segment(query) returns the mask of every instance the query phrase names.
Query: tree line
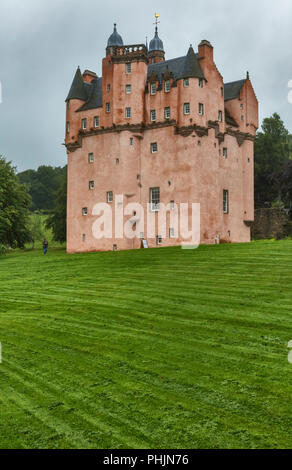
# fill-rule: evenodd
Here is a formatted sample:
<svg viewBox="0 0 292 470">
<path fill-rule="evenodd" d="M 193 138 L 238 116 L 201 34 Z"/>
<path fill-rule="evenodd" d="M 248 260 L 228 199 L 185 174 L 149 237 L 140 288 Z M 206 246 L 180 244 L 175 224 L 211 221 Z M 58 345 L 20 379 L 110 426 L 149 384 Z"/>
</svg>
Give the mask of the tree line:
<svg viewBox="0 0 292 470">
<path fill-rule="evenodd" d="M 33 242 L 40 234 L 40 227 L 39 220 L 35 215 L 39 212 L 47 214 L 45 223 L 47 228 L 51 228 L 55 241 L 66 242 L 67 173 L 67 167 L 40 166 L 37 170 L 27 170 L 17 174 L 11 163 L 6 161 L 4 157 L 0 155 L 0 252 L 7 247 L 24 247 L 26 243 Z M 263 119 L 262 130 L 257 133 L 255 141 L 255 208 L 278 206 L 289 209 L 292 214 L 292 138 L 278 114 L 274 113 L 271 117 Z"/>
</svg>

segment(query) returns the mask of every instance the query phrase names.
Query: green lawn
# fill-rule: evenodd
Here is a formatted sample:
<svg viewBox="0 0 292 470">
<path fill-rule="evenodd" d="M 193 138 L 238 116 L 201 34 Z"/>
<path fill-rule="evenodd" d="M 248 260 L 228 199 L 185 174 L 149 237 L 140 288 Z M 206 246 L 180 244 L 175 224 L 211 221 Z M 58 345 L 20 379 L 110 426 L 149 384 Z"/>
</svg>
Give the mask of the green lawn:
<svg viewBox="0 0 292 470">
<path fill-rule="evenodd" d="M 292 339 L 292 240 L 278 242 L 268 241 L 237 245 L 203 246 L 193 251 L 175 248 L 69 255 L 62 249 L 51 249 L 45 258 L 40 251 L 15 252 L 0 258 L 0 340 L 2 344 L 2 363 L 0 367 L 0 448 L 291 448 L 292 384 L 292 364 L 288 364 L 288 341 Z"/>
</svg>

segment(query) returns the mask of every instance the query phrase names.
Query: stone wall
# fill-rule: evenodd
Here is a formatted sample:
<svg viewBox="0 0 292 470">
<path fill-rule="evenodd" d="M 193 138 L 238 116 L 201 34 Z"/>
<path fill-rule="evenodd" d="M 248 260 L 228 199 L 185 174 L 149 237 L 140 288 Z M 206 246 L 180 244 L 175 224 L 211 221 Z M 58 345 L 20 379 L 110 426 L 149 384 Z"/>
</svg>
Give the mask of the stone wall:
<svg viewBox="0 0 292 470">
<path fill-rule="evenodd" d="M 252 227 L 252 239 L 261 239 L 270 238 L 281 239 L 286 237 L 292 234 L 291 220 L 288 214 L 284 209 L 276 208 L 264 208 L 255 210 L 255 219 L 254 223 Z"/>
</svg>

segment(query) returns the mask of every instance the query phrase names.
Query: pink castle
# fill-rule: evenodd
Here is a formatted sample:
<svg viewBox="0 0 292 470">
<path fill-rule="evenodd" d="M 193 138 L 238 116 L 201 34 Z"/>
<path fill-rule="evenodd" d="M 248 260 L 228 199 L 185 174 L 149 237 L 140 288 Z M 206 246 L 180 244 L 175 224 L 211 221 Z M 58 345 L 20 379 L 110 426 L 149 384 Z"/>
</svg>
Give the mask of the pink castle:
<svg viewBox="0 0 292 470">
<path fill-rule="evenodd" d="M 200 203 L 200 243 L 233 242 L 250 242 L 250 225 L 254 219 L 254 139 L 258 124 L 258 102 L 248 75 L 244 79 L 229 83 L 224 83 L 213 59 L 213 47 L 206 39 L 200 42 L 197 54 L 191 45 L 185 56 L 165 60 L 164 47 L 156 25 L 154 37 L 149 44 L 125 45 L 114 24 L 114 30 L 107 43 L 106 56 L 102 62 L 102 78 L 87 69 L 82 75 L 78 67 L 66 101 L 66 144 L 68 159 L 67 251 L 71 253 L 78 252 L 140 248 L 142 239 L 147 239 L 149 247 L 181 245 L 181 237 L 175 237 L 171 222 L 167 220 L 166 234 L 155 233 L 152 238 L 147 238 L 147 218 L 145 217 L 144 228 L 132 238 L 117 236 L 114 230 L 111 237 L 97 238 L 92 230 L 97 217 L 94 207 L 97 203 L 104 202 L 111 206 L 113 221 L 118 208 L 117 195 L 123 195 L 123 204 L 138 203 L 145 208 L 145 214 L 152 210 L 159 216 L 159 206 L 163 203 L 171 209 L 178 203 Z M 123 223 L 132 215 L 123 215 Z M 137 224 L 133 221 L 133 230 Z"/>
</svg>

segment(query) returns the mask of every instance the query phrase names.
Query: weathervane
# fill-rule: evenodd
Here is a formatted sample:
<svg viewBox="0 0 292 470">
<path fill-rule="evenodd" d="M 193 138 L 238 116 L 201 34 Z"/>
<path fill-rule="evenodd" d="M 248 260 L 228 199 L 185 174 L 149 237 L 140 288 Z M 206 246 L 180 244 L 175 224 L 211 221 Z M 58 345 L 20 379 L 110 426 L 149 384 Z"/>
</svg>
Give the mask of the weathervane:
<svg viewBox="0 0 292 470">
<path fill-rule="evenodd" d="M 159 13 L 155 13 L 155 21 L 154 25 L 156 26 L 156 32 L 157 30 L 157 25 L 161 22 L 157 20 L 159 19 L 157 18 L 160 18 L 160 14 Z"/>
</svg>

